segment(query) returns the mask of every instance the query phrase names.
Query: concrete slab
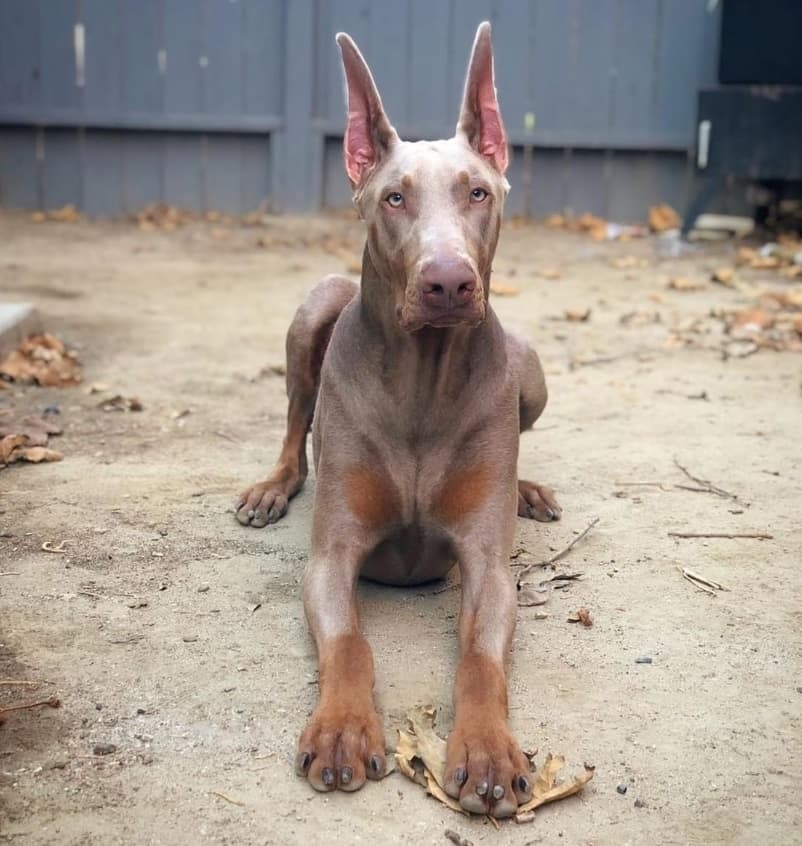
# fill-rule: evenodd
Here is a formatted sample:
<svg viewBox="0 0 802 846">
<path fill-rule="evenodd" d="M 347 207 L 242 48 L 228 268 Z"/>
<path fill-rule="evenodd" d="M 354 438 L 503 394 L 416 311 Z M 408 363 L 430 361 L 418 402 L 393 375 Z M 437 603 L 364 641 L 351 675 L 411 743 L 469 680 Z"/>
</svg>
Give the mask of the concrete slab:
<svg viewBox="0 0 802 846">
<path fill-rule="evenodd" d="M 0 302 L 0 360 L 16 347 L 23 338 L 42 329 L 40 318 L 32 305 L 27 303 L 6 303 Z"/>
</svg>

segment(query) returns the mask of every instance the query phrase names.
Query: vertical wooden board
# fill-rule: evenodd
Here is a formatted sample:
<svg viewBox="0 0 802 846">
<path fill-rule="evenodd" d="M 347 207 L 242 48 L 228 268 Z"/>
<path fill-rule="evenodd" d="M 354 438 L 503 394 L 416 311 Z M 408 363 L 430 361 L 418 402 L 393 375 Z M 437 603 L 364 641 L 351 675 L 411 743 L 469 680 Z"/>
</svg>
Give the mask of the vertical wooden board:
<svg viewBox="0 0 802 846">
<path fill-rule="evenodd" d="M 538 148 L 533 150 L 528 207 L 531 215 L 538 217 L 553 213 L 562 213 L 566 205 L 566 180 L 564 166 L 564 155 L 562 150 Z M 511 186 L 505 209 L 505 216 L 523 213 L 527 207 L 526 197 L 527 187 L 524 177 L 523 149 L 515 147 L 513 151 L 510 167 L 507 176 Z"/>
<path fill-rule="evenodd" d="M 270 177 L 272 148 L 270 135 L 260 136 L 242 136 L 240 141 L 241 149 L 241 211 L 246 213 L 262 208 L 271 208 L 271 190 Z"/>
<path fill-rule="evenodd" d="M 432 3 L 427 0 L 410 0 L 410 27 L 412 34 L 409 46 L 407 65 L 407 107 L 410 129 L 415 135 L 436 138 L 446 134 L 450 135 L 456 122 L 453 105 L 450 100 L 447 82 L 448 72 L 448 54 L 447 49 L 450 39 L 450 18 L 448 5 L 444 3 Z M 381 52 L 375 44 L 376 62 L 381 62 Z"/>
<path fill-rule="evenodd" d="M 86 114 L 92 116 L 120 114 L 123 94 L 123 67 L 124 59 L 122 25 L 122 0 L 81 0 L 81 13 L 85 28 L 85 51 L 86 55 L 85 70 L 86 83 L 84 93 L 84 105 Z"/>
<path fill-rule="evenodd" d="M 341 67 L 340 52 L 334 41 L 336 33 L 340 31 L 347 32 L 355 41 L 369 63 L 371 62 L 371 52 L 372 40 L 370 36 L 371 16 L 371 4 L 369 0 L 332 0 L 324 4 L 328 9 L 328 14 L 321 22 L 326 24 L 321 37 L 324 54 L 319 65 L 321 77 L 319 81 L 326 93 L 321 99 L 321 104 L 325 106 L 325 118 L 345 125 L 344 114 L 345 104 L 343 75 Z"/>
<path fill-rule="evenodd" d="M 571 207 L 578 216 L 586 212 L 601 216 L 606 215 L 608 196 L 608 174 L 605 165 L 605 152 L 598 150 L 572 150 L 568 173 L 566 206 Z"/>
<path fill-rule="evenodd" d="M 205 70 L 202 66 L 204 58 L 203 36 L 204 26 L 203 4 L 199 4 L 197 0 L 164 0 L 164 41 L 167 52 L 167 65 L 164 80 L 164 110 L 167 115 L 196 114 L 202 111 L 204 79 Z"/>
<path fill-rule="evenodd" d="M 237 115 L 243 112 L 243 5 L 235 0 L 205 0 L 203 42 L 203 54 L 207 63 L 201 68 L 204 78 L 204 112 L 215 115 Z"/>
<path fill-rule="evenodd" d="M 242 136 L 234 134 L 214 134 L 208 136 L 202 153 L 205 157 L 203 170 L 205 210 L 214 210 L 237 215 L 243 211 L 242 188 L 242 149 L 241 144 Z"/>
<path fill-rule="evenodd" d="M 36 0 L 3 0 L 0 4 L 0 107 L 34 107 L 39 105 L 42 95 L 41 82 L 40 31 L 39 17 L 41 4 Z"/>
<path fill-rule="evenodd" d="M 615 4 L 609 0 L 601 2 L 581 3 L 577 10 L 575 28 L 572 34 L 568 59 L 572 75 L 569 103 L 573 113 L 570 125 L 571 130 L 585 136 L 589 142 L 601 143 L 608 136 L 609 130 L 617 38 L 616 27 Z"/>
<path fill-rule="evenodd" d="M 615 152 L 610 165 L 611 178 L 610 183 L 610 194 L 608 214 L 611 219 L 622 222 L 646 222 L 648 214 L 648 208 L 660 200 L 656 179 L 656 171 L 649 152 L 636 151 L 634 152 Z"/>
<path fill-rule="evenodd" d="M 45 131 L 44 142 L 43 185 L 43 206 L 48 209 L 59 208 L 69 203 L 79 208 L 83 208 L 83 192 L 82 175 L 83 161 L 81 145 L 81 131 L 73 129 L 54 129 Z"/>
<path fill-rule="evenodd" d="M 45 109 L 72 110 L 79 113 L 82 100 L 82 90 L 76 83 L 76 66 L 74 44 L 74 28 L 78 20 L 75 0 L 50 0 L 42 3 L 40 23 L 42 86 L 42 104 Z"/>
<path fill-rule="evenodd" d="M 203 207 L 202 153 L 203 137 L 197 134 L 163 133 L 164 160 L 163 198 L 166 203 L 185 209 L 200 212 Z"/>
<path fill-rule="evenodd" d="M 335 209 L 344 209 L 352 206 L 351 191 L 343 169 L 342 138 L 327 138 L 324 148 L 323 187 L 323 197 L 322 204 L 324 208 Z"/>
<path fill-rule="evenodd" d="M 122 154 L 123 134 L 119 132 L 92 130 L 87 130 L 84 140 L 83 155 L 83 212 L 92 217 L 117 217 L 123 212 L 122 191 Z"/>
<path fill-rule="evenodd" d="M 449 36 L 448 63 L 448 101 L 450 125 L 456 126 L 460 107 L 471 49 L 479 23 L 490 19 L 492 27 L 497 25 L 493 15 L 493 5 L 491 0 L 450 0 L 451 26 Z M 509 80 L 508 63 L 500 64 L 504 49 L 499 38 L 498 32 L 494 29 L 493 34 L 496 63 L 496 76 L 502 110 L 508 101 L 506 85 Z M 513 71 L 519 75 L 523 70 L 519 67 Z"/>
<path fill-rule="evenodd" d="M 620 0 L 616 22 L 617 35 L 616 83 L 614 87 L 612 114 L 612 127 L 618 135 L 628 134 L 647 138 L 651 133 L 651 110 L 656 82 L 656 58 L 659 52 L 658 0 Z"/>
<path fill-rule="evenodd" d="M 0 127 L 0 206 L 23 209 L 34 209 L 39 207 L 37 164 L 36 155 L 36 130 L 29 128 Z"/>
<path fill-rule="evenodd" d="M 532 16 L 533 4 L 523 4 L 515 0 L 496 0 L 492 28 L 496 85 L 503 119 L 509 133 L 519 137 L 525 132 L 525 115 L 529 112 L 534 112 L 531 67 L 534 32 Z"/>
<path fill-rule="evenodd" d="M 242 100 L 244 113 L 250 115 L 281 115 L 283 111 L 283 102 L 285 82 L 285 53 L 284 32 L 285 20 L 283 0 L 239 0 L 243 7 L 243 30 L 242 34 L 243 72 Z"/>
<path fill-rule="evenodd" d="M 578 19 L 579 11 L 578 0 L 536 0 L 534 11 L 533 43 L 531 63 L 532 85 L 537 128 L 552 132 L 571 128 L 574 120 L 574 110 L 571 103 L 574 94 L 575 76 L 569 60 L 573 35 L 572 21 Z"/>
<path fill-rule="evenodd" d="M 163 198 L 164 141 L 161 134 L 146 132 L 126 132 L 123 137 L 122 150 L 122 208 L 125 213 L 132 214 L 139 212 L 146 205 L 161 202 Z"/>
<path fill-rule="evenodd" d="M 695 168 L 692 155 L 684 153 L 651 153 L 652 165 L 654 171 L 655 203 L 669 203 L 681 216 L 690 201 L 692 188 L 693 172 Z"/>
<path fill-rule="evenodd" d="M 410 16 L 408 0 L 398 0 L 384 6 L 380 14 L 373 14 L 370 19 L 370 40 L 373 56 L 373 75 L 381 93 L 383 103 L 392 123 L 400 130 L 406 131 L 412 121 L 408 101 L 408 83 Z M 344 102 L 341 110 L 344 115 Z"/>
<path fill-rule="evenodd" d="M 155 0 L 145 3 L 140 0 L 122 0 L 121 10 L 123 41 L 123 96 L 121 109 L 129 113 L 161 114 L 163 109 L 163 78 L 159 65 L 159 51 L 164 46 L 162 27 L 162 3 Z"/>
</svg>

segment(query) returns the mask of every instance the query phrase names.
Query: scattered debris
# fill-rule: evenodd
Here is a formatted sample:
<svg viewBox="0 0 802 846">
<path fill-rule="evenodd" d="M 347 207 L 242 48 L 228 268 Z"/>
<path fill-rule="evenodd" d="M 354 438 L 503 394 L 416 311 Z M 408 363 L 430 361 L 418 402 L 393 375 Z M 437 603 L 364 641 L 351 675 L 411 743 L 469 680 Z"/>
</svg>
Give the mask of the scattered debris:
<svg viewBox="0 0 802 846">
<path fill-rule="evenodd" d="M 436 712 L 433 707 L 415 709 L 407 714 L 408 730 L 399 730 L 395 759 L 399 769 L 406 777 L 425 788 L 428 793 L 453 810 L 463 814 L 469 813 L 455 800 L 446 794 L 443 786 L 445 782 L 446 742 L 434 730 Z M 518 808 L 518 815 L 526 814 L 543 804 L 561 799 L 579 792 L 593 776 L 595 769 L 585 764 L 584 773 L 575 778 L 556 785 L 556 776 L 566 763 L 563 757 L 549 754 L 544 763 L 537 771 L 534 778 L 532 799 Z"/>
<path fill-rule="evenodd" d="M 552 565 L 569 553 L 573 547 L 577 545 L 599 522 L 599 517 L 593 519 L 583 531 L 578 535 L 565 547 L 547 560 L 542 561 L 530 564 L 524 567 L 517 575 L 517 584 L 520 589 L 523 577 L 537 568 L 547 567 Z M 582 574 L 575 574 L 569 578 L 577 578 Z"/>
<path fill-rule="evenodd" d="M 621 783 L 617 785 L 616 790 L 620 795 L 624 795 L 627 793 L 628 787 L 625 783 Z"/>
<path fill-rule="evenodd" d="M 490 292 L 499 296 L 517 296 L 520 292 L 519 288 L 511 284 L 499 281 L 493 281 L 490 285 Z"/>
<path fill-rule="evenodd" d="M 555 214 L 548 216 L 545 220 L 545 224 L 551 228 L 561 228 L 569 231 L 584 232 L 596 241 L 615 240 L 625 241 L 635 238 L 643 237 L 648 234 L 647 228 L 639 225 L 632 225 L 610 222 L 590 213 L 586 213 L 577 218 Z"/>
<path fill-rule="evenodd" d="M 647 808 L 648 806 L 645 801 L 641 800 L 640 798 L 636 798 L 634 802 L 634 807 L 637 808 Z"/>
<path fill-rule="evenodd" d="M 559 280 L 562 276 L 562 272 L 555 268 L 541 268 L 534 271 L 536 276 L 549 280 Z"/>
<path fill-rule="evenodd" d="M 145 409 L 142 403 L 137 397 L 125 397 L 122 395 L 118 394 L 112 397 L 103 400 L 97 405 L 100 409 L 106 412 L 110 412 L 114 411 L 123 412 L 127 411 L 134 412 L 140 412 Z"/>
<path fill-rule="evenodd" d="M 31 214 L 31 221 L 35 223 L 42 223 L 50 221 L 56 222 L 73 223 L 81 221 L 83 217 L 71 203 L 59 208 L 45 211 L 36 211 Z"/>
<path fill-rule="evenodd" d="M 673 461 L 675 465 L 684 475 L 698 486 L 694 488 L 682 485 L 675 486 L 689 491 L 710 493 L 725 499 L 730 499 L 734 501 L 741 501 L 738 496 L 727 491 L 693 474 L 674 457 Z"/>
<path fill-rule="evenodd" d="M 74 351 L 68 349 L 60 339 L 49 333 L 31 335 L 22 341 L 16 349 L 0 362 L 0 376 L 9 381 L 32 382 L 45 387 L 63 387 L 76 385 L 82 381 L 81 370 L 77 355 Z"/>
<path fill-rule="evenodd" d="M 682 219 L 679 215 L 670 205 L 664 203 L 650 207 L 648 215 L 649 226 L 652 232 L 663 232 L 669 230 L 679 229 L 682 225 Z"/>
<path fill-rule="evenodd" d="M 115 744 L 102 742 L 94 745 L 93 750 L 93 754 L 96 756 L 105 756 L 113 754 L 117 751 L 117 747 Z"/>
<path fill-rule="evenodd" d="M 20 461 L 35 463 L 59 461 L 64 457 L 62 453 L 42 445 L 31 445 L 31 438 L 27 435 L 10 434 L 0 439 L 0 465 L 5 466 Z"/>
<path fill-rule="evenodd" d="M 711 276 L 711 280 L 727 287 L 733 287 L 734 285 L 735 272 L 734 268 L 728 267 L 720 267 L 713 271 Z"/>
<path fill-rule="evenodd" d="M 564 310 L 564 319 L 570 322 L 585 322 L 589 320 L 591 313 L 591 308 L 586 308 L 584 309 L 568 309 Z"/>
<path fill-rule="evenodd" d="M 68 552 L 65 548 L 66 540 L 61 540 L 55 547 L 51 541 L 44 541 L 41 546 L 41 550 L 50 553 L 62 554 Z"/>
<path fill-rule="evenodd" d="M 641 656 L 635 659 L 635 664 L 653 664 L 653 659 L 649 656 Z"/>
<path fill-rule="evenodd" d="M 568 616 L 567 621 L 572 623 L 581 622 L 584 627 L 593 627 L 593 622 L 589 610 L 584 607 L 580 607 L 577 611 Z"/>
<path fill-rule="evenodd" d="M 461 836 L 456 832 L 450 829 L 445 829 L 444 834 L 445 839 L 458 846 L 473 846 L 473 842 L 470 840 Z"/>
<path fill-rule="evenodd" d="M 239 800 L 235 799 L 220 791 L 213 790 L 208 792 L 212 795 L 222 799 L 229 803 L 237 806 L 244 807 L 245 803 Z"/>
<path fill-rule="evenodd" d="M 618 269 L 625 269 L 644 268 L 649 266 L 649 261 L 645 258 L 641 258 L 631 255 L 614 258 L 609 262 L 611 266 Z"/>
<path fill-rule="evenodd" d="M 681 276 L 679 277 L 673 277 L 668 280 L 667 287 L 673 290 L 682 291 L 693 291 L 700 290 L 706 287 L 706 283 L 704 281 Z"/>
<path fill-rule="evenodd" d="M 717 591 L 723 591 L 728 590 L 724 586 L 701 575 L 685 567 L 678 567 L 678 569 L 686 580 L 690 582 L 698 589 L 714 596 Z"/>
<path fill-rule="evenodd" d="M 0 725 L 4 722 L 6 714 L 14 711 L 31 710 L 40 707 L 48 707 L 56 709 L 61 708 L 61 702 L 59 698 L 51 695 L 48 699 L 20 705 L 8 706 L 0 707 Z"/>
<path fill-rule="evenodd" d="M 733 539 L 752 539 L 765 540 L 774 538 L 773 534 L 761 533 L 703 533 L 681 532 L 667 532 L 668 536 L 681 539 L 708 538 Z"/>
</svg>

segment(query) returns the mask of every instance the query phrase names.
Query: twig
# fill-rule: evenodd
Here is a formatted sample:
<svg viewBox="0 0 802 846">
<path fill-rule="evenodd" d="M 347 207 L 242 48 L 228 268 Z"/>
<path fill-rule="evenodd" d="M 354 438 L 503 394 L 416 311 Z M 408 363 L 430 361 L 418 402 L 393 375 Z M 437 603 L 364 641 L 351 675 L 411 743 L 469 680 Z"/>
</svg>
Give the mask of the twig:
<svg viewBox="0 0 802 846">
<path fill-rule="evenodd" d="M 730 492 L 718 487 L 707 480 L 702 479 L 694 475 L 674 457 L 674 465 L 685 474 L 690 480 L 694 482 L 707 492 L 712 493 L 720 497 L 738 501 L 738 496 Z"/>
<path fill-rule="evenodd" d="M 218 797 L 228 802 L 237 806 L 244 807 L 245 803 L 241 801 L 232 798 L 220 791 L 212 790 L 210 794 Z"/>
<path fill-rule="evenodd" d="M 238 443 L 238 441 L 226 433 L 219 430 L 214 430 L 214 434 L 236 444 Z"/>
<path fill-rule="evenodd" d="M 0 576 L 18 576 L 23 575 L 19 572 L 14 572 L 8 571 L 6 572 L 0 572 Z"/>
<path fill-rule="evenodd" d="M 768 539 L 773 539 L 773 535 L 765 533 L 697 533 L 667 532 L 669 537 L 689 539 L 698 538 L 713 538 L 736 539 L 757 539 L 761 540 Z"/>
<path fill-rule="evenodd" d="M 695 572 L 683 567 L 678 567 L 678 569 L 686 580 L 690 582 L 698 589 L 715 596 L 716 591 L 722 591 L 727 590 L 723 585 L 708 579 Z"/>
<path fill-rule="evenodd" d="M 521 570 L 517 575 L 517 582 L 520 586 L 523 577 L 537 568 L 549 566 L 562 558 L 589 533 L 592 528 L 600 521 L 599 517 L 593 519 L 583 531 L 578 535 L 564 548 L 547 560 L 528 565 Z"/>
<path fill-rule="evenodd" d="M 24 710 L 28 710 L 43 706 L 54 708 L 60 708 L 61 704 L 60 700 L 54 696 L 48 697 L 48 699 L 22 705 L 12 706 L 0 708 L 0 715 L 4 715 L 9 712 Z"/>
<path fill-rule="evenodd" d="M 49 682 L 44 682 L 28 680 L 0 679 L 0 686 L 38 686 L 44 683 L 48 683 Z"/>
<path fill-rule="evenodd" d="M 450 829 L 445 829 L 444 834 L 445 838 L 456 846 L 473 846 L 473 842 L 465 838 L 464 838 L 456 832 Z"/>
<path fill-rule="evenodd" d="M 42 551 L 53 553 L 65 553 L 68 551 L 64 547 L 66 540 L 61 540 L 57 546 L 53 546 L 53 542 L 49 541 L 43 542 L 41 546 Z"/>
</svg>

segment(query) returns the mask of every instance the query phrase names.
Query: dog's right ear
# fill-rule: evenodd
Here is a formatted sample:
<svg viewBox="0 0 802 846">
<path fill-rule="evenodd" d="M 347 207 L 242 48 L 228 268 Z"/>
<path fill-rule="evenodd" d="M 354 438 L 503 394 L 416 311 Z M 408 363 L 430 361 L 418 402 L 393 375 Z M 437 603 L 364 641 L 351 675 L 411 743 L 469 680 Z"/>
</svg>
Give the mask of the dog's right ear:
<svg viewBox="0 0 802 846">
<path fill-rule="evenodd" d="M 346 33 L 338 33 L 336 39 L 341 51 L 346 82 L 348 114 L 344 140 L 344 156 L 346 172 L 353 188 L 359 188 L 390 149 L 399 141 L 399 137 L 387 118 L 376 86 L 368 66 L 353 40 Z"/>
</svg>

